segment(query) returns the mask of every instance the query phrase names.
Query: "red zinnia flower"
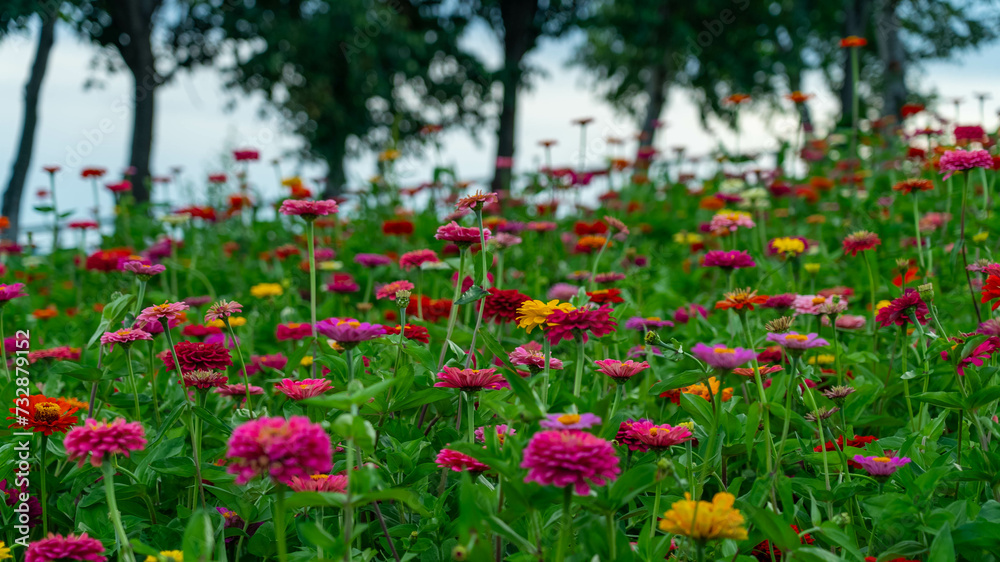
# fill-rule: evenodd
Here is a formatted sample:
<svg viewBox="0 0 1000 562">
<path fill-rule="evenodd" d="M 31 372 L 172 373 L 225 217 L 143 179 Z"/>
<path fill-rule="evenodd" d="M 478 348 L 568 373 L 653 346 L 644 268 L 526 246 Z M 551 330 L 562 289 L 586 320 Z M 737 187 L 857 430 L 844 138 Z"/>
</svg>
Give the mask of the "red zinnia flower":
<svg viewBox="0 0 1000 562">
<path fill-rule="evenodd" d="M 212 370 L 225 371 L 232 363 L 229 350 L 222 345 L 183 341 L 176 344 L 174 348 L 183 373 L 197 370 L 214 371 Z M 173 358 L 169 350 L 159 355 L 168 371 L 176 368 Z"/>
<path fill-rule="evenodd" d="M 492 321 L 497 324 L 513 322 L 517 315 L 517 309 L 526 301 L 531 300 L 530 297 L 515 289 L 503 290 L 492 287 L 489 290 L 489 295 L 482 301 L 485 308 L 483 312 L 483 317 L 486 322 Z"/>
<path fill-rule="evenodd" d="M 601 289 L 585 293 L 590 297 L 590 302 L 592 302 L 599 305 L 608 303 L 615 304 L 624 302 L 624 298 L 620 297 L 621 290 L 616 288 L 612 288 L 608 289 Z"/>
<path fill-rule="evenodd" d="M 867 231 L 861 230 L 848 235 L 843 241 L 844 255 L 856 256 L 858 252 L 864 251 L 872 249 L 882 243 L 877 234 Z"/>
<path fill-rule="evenodd" d="M 610 315 L 612 309 L 605 305 L 597 309 L 579 308 L 570 311 L 556 310 L 547 317 L 548 327 L 546 335 L 549 339 L 550 343 L 554 345 L 564 339 L 570 340 L 580 336 L 585 343 L 589 334 L 599 338 L 614 332 L 618 325 Z"/>
<path fill-rule="evenodd" d="M 894 190 L 904 194 L 910 194 L 919 191 L 927 191 L 932 190 L 934 186 L 932 181 L 927 179 L 911 178 L 896 183 L 892 188 Z"/>
<path fill-rule="evenodd" d="M 425 344 L 429 344 L 429 331 L 424 326 L 415 326 L 411 324 L 407 324 L 405 327 L 404 337 L 407 339 L 419 342 Z M 400 325 L 393 326 L 385 325 L 386 333 L 392 335 L 399 334 L 400 330 Z"/>
<path fill-rule="evenodd" d="M 841 48 L 846 48 L 863 47 L 867 45 L 867 39 L 861 37 L 855 36 L 849 36 L 842 39 L 841 38 L 840 45 Z"/>
<path fill-rule="evenodd" d="M 80 408 L 60 398 L 50 398 L 40 394 L 33 395 L 22 395 L 14 400 L 15 407 L 8 410 L 15 416 L 7 418 L 16 421 L 8 427 L 12 428 L 17 427 L 20 432 L 29 430 L 49 436 L 55 432 L 66 433 L 79 419 L 73 415 Z"/>
<path fill-rule="evenodd" d="M 901 296 L 891 301 L 889 305 L 881 309 L 876 316 L 876 320 L 880 325 L 880 327 L 885 327 L 893 324 L 901 326 L 911 323 L 909 314 L 912 311 L 919 323 L 923 325 L 927 323 L 929 311 L 926 304 L 915 289 L 909 288 Z"/>
<path fill-rule="evenodd" d="M 414 225 L 411 221 L 403 219 L 391 219 L 383 222 L 382 229 L 383 234 L 390 235 L 404 236 L 413 234 L 414 230 Z"/>
<path fill-rule="evenodd" d="M 984 284 L 982 290 L 981 302 L 984 303 L 1000 298 L 1000 277 L 993 275 L 989 275 Z M 996 310 L 1000 305 L 1000 300 L 992 304 L 992 310 Z"/>
</svg>

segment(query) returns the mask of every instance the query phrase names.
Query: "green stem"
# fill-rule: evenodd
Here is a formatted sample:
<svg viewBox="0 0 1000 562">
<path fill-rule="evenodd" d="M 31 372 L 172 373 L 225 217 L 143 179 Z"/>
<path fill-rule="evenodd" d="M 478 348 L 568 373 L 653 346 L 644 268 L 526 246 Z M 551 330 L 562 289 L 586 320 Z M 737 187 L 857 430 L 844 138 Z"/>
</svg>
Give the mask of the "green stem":
<svg viewBox="0 0 1000 562">
<path fill-rule="evenodd" d="M 254 413 L 249 390 L 250 386 L 249 382 L 247 369 L 240 345 L 236 336 L 233 328 L 228 317 L 223 319 L 232 339 L 237 351 L 242 371 L 245 389 L 245 400 L 246 400 L 250 418 L 254 420 Z M 315 329 L 315 316 L 313 316 L 314 324 L 314 331 Z"/>
<path fill-rule="evenodd" d="M 204 487 L 202 479 L 199 450 L 199 445 L 192 430 L 191 436 L 195 468 L 195 478 L 202 507 L 205 508 Z M 166 339 L 178 374 L 180 374 L 181 364 L 177 356 L 173 342 L 169 326 L 166 318 L 161 318 L 160 321 L 163 326 Z M 186 407 L 189 420 L 193 429 L 195 417 L 191 403 L 187 396 L 187 392 L 185 388 L 183 401 Z"/>
<path fill-rule="evenodd" d="M 458 273 L 458 279 L 453 291 L 452 305 L 450 311 L 445 341 L 443 343 L 438 366 L 439 371 L 444 366 L 445 360 L 449 346 L 449 342 L 455 328 L 459 306 L 453 303 L 460 298 L 467 250 L 460 248 L 460 255 Z"/>
<path fill-rule="evenodd" d="M 137 299 L 133 311 L 133 315 L 137 317 L 142 308 L 142 304 L 144 300 L 145 296 L 147 282 L 137 277 L 139 288 Z"/>
<path fill-rule="evenodd" d="M 274 519 L 275 533 L 277 541 L 278 557 L 281 562 L 287 562 L 288 558 L 287 552 L 286 537 L 285 508 L 284 486 L 279 483 L 276 488 L 276 501 Z"/>
<path fill-rule="evenodd" d="M 572 520 L 571 511 L 573 494 L 573 490 L 571 486 L 566 486 L 564 490 L 562 520 L 562 524 L 555 562 L 565 562 L 567 548 L 572 532 Z"/>
<path fill-rule="evenodd" d="M 766 465 L 767 473 L 771 474 L 773 467 L 774 446 L 770 428 L 770 416 L 765 389 L 762 383 L 759 364 L 756 358 L 756 353 L 749 327 L 749 322 L 745 313 L 739 313 L 748 349 L 754 352 L 754 357 L 752 360 L 755 382 L 758 390 L 759 398 L 761 405 L 764 428 L 764 434 L 766 446 Z"/>
<path fill-rule="evenodd" d="M 543 406 L 547 412 L 548 406 L 547 398 L 548 396 L 550 371 L 551 345 L 545 333 L 542 333 L 543 347 L 543 359 L 544 363 L 543 370 L 543 376 L 541 392 L 541 397 Z"/>
<path fill-rule="evenodd" d="M 821 444 L 825 442 L 825 433 L 823 428 L 822 417 L 821 413 L 818 408 L 815 399 L 812 389 L 808 384 L 804 384 L 806 396 L 809 398 L 810 407 L 814 413 L 818 427 L 820 440 Z M 823 457 L 823 462 L 825 486 L 826 492 L 831 490 L 829 467 L 828 457 L 825 451 Z M 826 500 L 828 514 L 828 518 L 833 518 L 832 504 Z"/>
<path fill-rule="evenodd" d="M 4 307 L 5 303 L 0 304 L 0 356 L 2 356 L 3 365 L 6 375 L 6 379 L 8 382 L 12 381 L 6 350 L 6 346 L 1 343 L 5 340 L 4 323 Z"/>
<path fill-rule="evenodd" d="M 662 480 L 657 479 L 655 490 L 653 507 L 650 516 L 650 523 L 648 533 L 648 548 L 652 550 L 652 544 L 655 534 L 656 525 L 662 489 Z"/>
<path fill-rule="evenodd" d="M 581 393 L 583 369 L 585 357 L 585 345 L 581 335 L 576 335 L 577 351 L 577 359 L 575 367 L 574 388 L 574 397 L 579 398 Z"/>
<path fill-rule="evenodd" d="M 126 346 L 127 364 L 130 381 L 132 386 L 135 412 L 135 421 L 141 422 L 140 406 L 138 396 L 138 387 L 132 364 L 131 351 L 131 345 Z"/>
<path fill-rule="evenodd" d="M 307 247 L 309 263 L 310 289 L 310 316 L 312 328 L 312 344 L 315 350 L 318 341 L 317 330 L 316 284 L 315 240 L 315 222 L 311 219 L 307 219 Z M 312 362 L 312 370 L 314 377 L 316 373 L 316 362 Z M 248 406 L 249 408 L 249 394 L 247 394 Z M 248 387 L 246 392 L 249 393 Z"/>
<path fill-rule="evenodd" d="M 113 457 L 110 459 L 105 459 L 102 465 L 107 502 L 109 510 L 109 515 L 118 540 L 121 559 L 125 562 L 135 562 L 134 555 L 121 519 L 121 515 L 117 505 L 114 487 L 114 477 L 115 471 Z"/>
<path fill-rule="evenodd" d="M 906 375 L 908 367 L 908 354 L 909 348 L 908 339 L 908 335 L 906 331 L 906 326 L 905 324 L 900 328 L 901 338 L 901 352 L 902 374 L 904 376 Z M 911 403 L 908 379 L 903 378 L 905 399 L 910 420 L 914 420 L 912 405 Z"/>
<path fill-rule="evenodd" d="M 913 198 L 913 217 L 915 234 L 919 260 L 921 268 L 925 268 L 925 261 L 923 253 L 921 233 L 920 234 L 919 221 L 918 196 L 916 191 L 912 192 Z M 926 275 L 930 276 L 930 272 L 928 270 Z"/>
<path fill-rule="evenodd" d="M 606 248 L 610 245 L 611 237 L 607 236 L 604 243 L 595 257 L 592 267 L 588 285 L 592 292 L 596 287 L 596 281 L 595 279 L 600 260 Z"/>
<path fill-rule="evenodd" d="M 466 394 L 467 410 L 467 430 L 468 438 L 470 443 L 475 443 L 475 439 L 474 435 L 475 431 L 475 404 L 474 393 L 469 392 Z"/>
</svg>

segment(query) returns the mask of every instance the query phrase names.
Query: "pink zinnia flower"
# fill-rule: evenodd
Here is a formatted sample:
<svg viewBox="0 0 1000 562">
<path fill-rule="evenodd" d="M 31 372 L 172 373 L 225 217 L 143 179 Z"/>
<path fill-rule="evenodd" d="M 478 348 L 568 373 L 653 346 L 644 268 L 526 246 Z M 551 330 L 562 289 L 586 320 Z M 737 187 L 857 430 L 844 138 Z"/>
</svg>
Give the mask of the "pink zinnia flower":
<svg viewBox="0 0 1000 562">
<path fill-rule="evenodd" d="M 990 358 L 995 351 L 1000 348 L 1000 339 L 996 336 L 991 336 L 982 342 L 966 357 L 960 358 L 956 367 L 958 374 L 964 376 L 964 369 L 970 365 L 974 365 L 977 367 L 982 367 L 985 360 Z M 949 360 L 949 355 L 947 351 L 942 351 L 940 356 L 945 360 Z"/>
<path fill-rule="evenodd" d="M 499 201 L 499 197 L 497 193 L 488 193 L 484 194 L 480 191 L 475 192 L 477 193 L 459 199 L 456 205 L 456 210 L 465 210 L 463 209 L 473 210 L 484 207 L 488 205 L 498 203 Z"/>
<path fill-rule="evenodd" d="M 734 348 L 729 348 L 721 344 L 717 344 L 711 347 L 708 346 L 703 343 L 699 343 L 691 348 L 691 353 L 710 366 L 716 369 L 729 371 L 750 362 L 755 356 L 755 351 L 738 347 Z"/>
<path fill-rule="evenodd" d="M 960 172 L 976 168 L 981 168 L 990 169 L 993 163 L 992 158 L 988 151 L 984 150 L 965 151 L 960 149 L 944 152 L 939 161 L 939 170 L 946 173 L 943 179 L 947 180 L 954 172 Z"/>
<path fill-rule="evenodd" d="M 181 381 L 185 387 L 193 387 L 203 390 L 219 387 L 223 385 L 228 381 L 228 377 L 222 372 L 210 370 L 194 370 L 192 371 L 182 372 Z"/>
<path fill-rule="evenodd" d="M 433 386 L 438 387 L 453 388 L 469 392 L 474 392 L 493 387 L 506 382 L 503 376 L 496 373 L 496 369 L 491 368 L 483 369 L 461 369 L 445 366 L 441 372 L 437 374 L 438 381 Z"/>
<path fill-rule="evenodd" d="M 503 445 L 507 435 L 515 435 L 517 431 L 505 424 L 500 424 L 495 426 L 481 427 L 475 429 L 474 434 L 475 440 L 481 443 L 485 443 L 485 429 L 493 429 L 497 435 L 498 444 Z"/>
<path fill-rule="evenodd" d="M 876 315 L 876 320 L 882 328 L 893 324 L 901 326 L 911 323 L 910 314 L 914 315 L 917 321 L 922 325 L 927 324 L 929 311 L 927 306 L 920 296 L 917 290 L 908 287 L 902 295 L 891 301 L 889 305 L 878 311 Z"/>
<path fill-rule="evenodd" d="M 279 324 L 276 328 L 276 337 L 277 341 L 299 340 L 312 336 L 312 325 L 309 323 L 288 323 L 286 324 Z"/>
<path fill-rule="evenodd" d="M 442 449 L 437 456 L 435 462 L 441 468 L 449 469 L 455 472 L 462 472 L 467 471 L 473 473 L 481 473 L 489 470 L 489 466 L 480 462 L 472 457 L 463 453 L 449 449 Z"/>
<path fill-rule="evenodd" d="M 236 484 L 243 484 L 258 476 L 270 476 L 273 481 L 288 484 L 293 477 L 308 478 L 311 474 L 328 473 L 332 469 L 330 440 L 324 429 L 303 416 L 296 416 L 289 419 L 275 417 L 253 420 L 236 427 L 229 441 L 226 458 L 231 459 L 228 470 L 231 474 L 237 475 Z"/>
<path fill-rule="evenodd" d="M 306 379 L 299 381 L 285 378 L 279 383 L 275 383 L 275 389 L 293 400 L 301 400 L 313 397 L 318 396 L 333 388 L 332 383 L 325 379 Z"/>
<path fill-rule="evenodd" d="M 114 344 L 121 344 L 126 348 L 136 341 L 143 340 L 152 340 L 152 335 L 145 331 L 137 328 L 126 328 L 112 332 L 106 332 L 101 336 L 100 341 L 102 344 L 109 345 L 109 351 L 113 350 Z"/>
<path fill-rule="evenodd" d="M 435 239 L 445 241 L 457 243 L 460 247 L 467 247 L 473 244 L 480 242 L 480 232 L 478 228 L 470 227 L 463 227 L 454 221 L 451 222 L 438 228 L 435 235 Z M 484 228 L 483 233 L 485 240 L 489 240 L 491 236 L 491 232 L 489 228 Z"/>
<path fill-rule="evenodd" d="M 620 472 L 619 460 L 611 443 L 592 434 L 576 430 L 567 431 L 549 430 L 536 433 L 523 452 L 522 468 L 529 469 L 524 482 L 536 482 L 542 485 L 551 485 L 559 487 L 573 486 L 578 495 L 585 495 L 589 493 L 591 484 L 601 486 L 615 479 Z"/>
<path fill-rule="evenodd" d="M 817 333 L 801 334 L 793 331 L 782 333 L 770 333 L 766 335 L 766 340 L 777 344 L 786 349 L 793 350 L 805 350 L 829 345 L 828 341 L 819 337 Z"/>
<path fill-rule="evenodd" d="M 369 253 L 361 253 L 354 256 L 354 262 L 364 267 L 371 268 L 385 265 L 389 265 L 393 263 L 392 259 L 389 257 L 381 254 Z"/>
<path fill-rule="evenodd" d="M 105 551 L 102 542 L 90 537 L 85 532 L 79 535 L 70 534 L 65 536 L 51 533 L 45 538 L 36 541 L 29 544 L 24 556 L 24 562 L 54 562 L 68 560 L 76 560 L 90 562 L 106 562 L 107 558 L 102 555 Z"/>
<path fill-rule="evenodd" d="M 718 267 L 723 269 L 730 270 L 755 267 L 756 264 L 752 257 L 747 252 L 734 250 L 728 251 L 713 250 L 706 253 L 704 260 L 704 267 Z"/>
<path fill-rule="evenodd" d="M 877 234 L 865 230 L 861 230 L 848 235 L 842 242 L 844 251 L 844 255 L 856 256 L 858 252 L 860 252 L 872 249 L 882 243 Z"/>
<path fill-rule="evenodd" d="M 887 477 L 892 475 L 901 467 L 911 462 L 911 459 L 907 457 L 885 456 L 880 457 L 856 455 L 853 460 L 857 463 L 872 476 L 881 477 Z"/>
<path fill-rule="evenodd" d="M 755 224 L 751 217 L 748 213 L 736 211 L 721 211 L 711 218 L 709 227 L 711 231 L 727 230 L 734 233 L 740 227 L 750 229 L 755 227 Z"/>
<path fill-rule="evenodd" d="M 399 264 L 404 270 L 408 271 L 421 266 L 425 263 L 438 263 L 440 260 L 435 251 L 428 249 L 421 249 L 402 254 L 399 259 Z"/>
<path fill-rule="evenodd" d="M 214 392 L 223 396 L 245 399 L 246 393 L 246 388 L 244 383 L 239 383 L 237 384 L 227 384 L 217 387 Z M 261 395 L 265 392 L 262 387 L 251 385 L 249 390 L 249 394 L 254 395 Z"/>
<path fill-rule="evenodd" d="M 857 315 L 842 315 L 837 317 L 835 324 L 837 329 L 846 330 L 855 330 L 863 328 L 866 324 L 866 317 Z"/>
<path fill-rule="evenodd" d="M 395 300 L 397 291 L 405 290 L 408 291 L 412 291 L 415 287 L 413 283 L 405 280 L 398 280 L 380 286 L 376 291 L 376 299 L 380 300 L 387 298 L 391 300 Z"/>
<path fill-rule="evenodd" d="M 345 348 L 354 347 L 359 343 L 380 337 L 386 334 L 384 326 L 360 321 L 350 318 L 330 318 L 317 322 L 316 328 L 317 332 L 339 343 Z"/>
<path fill-rule="evenodd" d="M 222 300 L 209 307 L 209 308 L 205 315 L 205 320 L 209 322 L 213 321 L 224 320 L 234 315 L 242 312 L 242 306 L 239 302 Z"/>
<path fill-rule="evenodd" d="M 543 420 L 539 421 L 540 426 L 547 429 L 564 430 L 580 430 L 589 428 L 598 425 L 602 422 L 601 418 L 591 413 L 584 413 L 580 414 L 574 413 L 568 413 L 564 414 L 550 414 Z"/>
<path fill-rule="evenodd" d="M 287 199 L 282 202 L 279 212 L 285 215 L 291 215 L 300 216 L 307 220 L 313 220 L 317 217 L 337 213 L 338 211 L 338 206 L 335 200 L 301 200 Z"/>
<path fill-rule="evenodd" d="M 621 384 L 625 382 L 643 370 L 650 368 L 648 362 L 637 363 L 631 360 L 624 361 L 624 362 L 612 359 L 605 359 L 593 362 L 600 367 L 598 371 L 612 378 L 616 383 Z"/>
<path fill-rule="evenodd" d="M 570 340 L 580 336 L 583 342 L 588 341 L 588 334 L 599 338 L 616 331 L 617 324 L 610 315 L 612 309 L 606 305 L 597 309 L 579 308 L 569 311 L 556 310 L 547 317 L 548 327 L 546 334 L 551 344 L 555 345 L 563 339 Z"/>
<path fill-rule="evenodd" d="M 23 283 L 14 283 L 12 284 L 0 284 L 0 306 L 13 299 L 23 297 L 28 295 L 23 290 L 25 286 Z"/>
<path fill-rule="evenodd" d="M 305 479 L 298 476 L 293 477 L 289 483 L 290 488 L 296 492 L 303 492 L 307 491 L 345 493 L 347 489 L 347 476 L 344 474 L 314 474 Z"/>
<path fill-rule="evenodd" d="M 146 442 L 142 425 L 138 422 L 126 422 L 123 418 L 119 418 L 110 423 L 105 420 L 98 421 L 93 419 L 86 420 L 85 425 L 73 428 L 65 435 L 64 444 L 69 460 L 78 461 L 81 467 L 87 459 L 95 467 L 101 466 L 105 454 L 122 454 L 128 458 L 130 451 L 144 449 Z"/>
<path fill-rule="evenodd" d="M 539 370 L 543 370 L 545 366 L 544 359 L 544 355 L 542 351 L 542 346 L 536 342 L 529 342 L 519 347 L 509 354 L 509 360 L 511 364 L 525 366 Z M 550 369 L 561 370 L 563 367 L 563 362 L 558 359 L 550 357 L 549 365 Z"/>
<path fill-rule="evenodd" d="M 165 302 L 164 304 L 151 306 L 143 309 L 136 319 L 136 324 L 142 327 L 152 323 L 159 323 L 162 319 L 166 319 L 168 323 L 183 318 L 183 312 L 189 308 L 189 305 L 183 302 L 169 303 Z"/>
<path fill-rule="evenodd" d="M 357 292 L 360 288 L 351 275 L 343 273 L 336 273 L 331 276 L 329 283 L 325 285 L 325 291 L 342 294 Z"/>
<path fill-rule="evenodd" d="M 121 269 L 134 273 L 139 277 L 148 280 L 149 278 L 166 270 L 165 266 L 157 264 L 158 265 L 147 264 L 140 260 L 128 260 L 122 265 Z"/>
<path fill-rule="evenodd" d="M 618 272 L 603 272 L 595 275 L 594 278 L 594 282 L 600 285 L 612 283 L 618 281 L 625 279 L 625 274 Z"/>
<path fill-rule="evenodd" d="M 633 317 L 626 321 L 624 327 L 628 329 L 636 330 L 644 333 L 648 331 L 654 331 L 660 328 L 667 327 L 673 327 L 674 323 L 668 320 L 663 320 L 658 317 Z M 686 323 L 688 318 L 685 310 L 685 314 L 683 322 Z M 683 309 L 678 309 L 680 313 Z"/>
<path fill-rule="evenodd" d="M 578 294 L 580 287 L 578 286 L 561 282 L 552 286 L 547 293 L 547 298 L 550 300 L 554 300 L 567 301 L 574 297 Z"/>
<path fill-rule="evenodd" d="M 641 442 L 648 447 L 653 449 L 664 450 L 672 446 L 691 440 L 693 436 L 689 428 L 681 426 L 674 427 L 667 424 L 658 425 L 648 420 L 641 420 L 631 424 L 630 432 L 631 436 Z"/>
</svg>

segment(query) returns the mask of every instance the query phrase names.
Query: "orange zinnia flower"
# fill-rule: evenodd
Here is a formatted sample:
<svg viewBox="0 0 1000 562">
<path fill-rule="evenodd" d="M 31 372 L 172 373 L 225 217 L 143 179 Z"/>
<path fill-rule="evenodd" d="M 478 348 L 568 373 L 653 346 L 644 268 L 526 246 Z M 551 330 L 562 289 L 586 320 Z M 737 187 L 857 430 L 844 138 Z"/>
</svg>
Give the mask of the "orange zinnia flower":
<svg viewBox="0 0 1000 562">
<path fill-rule="evenodd" d="M 78 410 L 77 401 L 69 402 L 60 398 L 51 398 L 38 394 L 36 395 L 22 395 L 15 399 L 15 407 L 9 410 L 14 416 L 8 417 L 7 420 L 16 420 L 8 428 L 16 427 L 22 430 L 29 430 L 49 436 L 55 432 L 66 433 L 79 419 L 74 415 Z"/>
<path fill-rule="evenodd" d="M 56 317 L 59 311 L 53 306 L 51 306 L 43 309 L 36 309 L 32 314 L 34 318 L 41 320 L 50 319 Z"/>
<path fill-rule="evenodd" d="M 768 296 L 764 295 L 758 295 L 756 290 L 752 290 L 747 288 L 725 294 L 725 299 L 717 302 L 715 308 L 724 310 L 735 309 L 738 311 L 749 310 L 754 310 L 754 304 L 762 304 L 767 301 Z"/>
<path fill-rule="evenodd" d="M 862 47 L 866 46 L 868 42 L 866 38 L 855 36 L 850 36 L 843 38 L 840 42 L 840 48 Z"/>
<path fill-rule="evenodd" d="M 796 104 L 801 104 L 814 97 L 810 94 L 806 94 L 799 91 L 794 91 L 784 97 Z"/>
<path fill-rule="evenodd" d="M 750 100 L 751 96 L 747 94 L 741 93 L 735 93 L 731 95 L 726 97 L 723 101 L 729 104 L 738 105 L 746 102 Z"/>
</svg>

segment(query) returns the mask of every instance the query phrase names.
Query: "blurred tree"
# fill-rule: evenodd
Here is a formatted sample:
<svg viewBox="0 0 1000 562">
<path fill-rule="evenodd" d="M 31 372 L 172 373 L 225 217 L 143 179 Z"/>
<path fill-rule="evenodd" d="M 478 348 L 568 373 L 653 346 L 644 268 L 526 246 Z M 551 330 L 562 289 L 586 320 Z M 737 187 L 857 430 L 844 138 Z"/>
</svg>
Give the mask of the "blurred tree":
<svg viewBox="0 0 1000 562">
<path fill-rule="evenodd" d="M 497 154 L 493 190 L 509 187 L 515 144 L 517 101 L 518 91 L 525 83 L 530 71 L 524 59 L 538 44 L 542 37 L 559 37 L 571 29 L 584 16 L 589 0 L 473 0 L 465 3 L 459 3 L 459 11 L 482 19 L 496 33 L 502 44 L 503 52 L 503 65 L 498 73 L 503 89 L 497 136 L 498 140 Z"/>
<path fill-rule="evenodd" d="M 220 63 L 230 85 L 251 93 L 262 93 L 267 104 L 304 141 L 303 156 L 324 160 L 328 167 L 325 195 L 339 194 L 345 185 L 344 160 L 351 148 L 365 146 L 380 150 L 398 148 L 400 144 L 420 144 L 428 138 L 420 132 L 427 125 L 472 127 L 482 122 L 483 100 L 488 96 L 490 79 L 476 59 L 458 49 L 458 38 L 467 22 L 444 10 L 440 0 L 259 0 L 254 3 L 222 4 L 190 0 L 188 29 L 176 30 L 176 35 L 191 38 L 201 33 L 200 44 L 227 44 L 232 63 Z"/>
<path fill-rule="evenodd" d="M 0 15 L 0 38 L 9 33 L 26 31 L 29 22 L 37 15 L 40 20 L 38 41 L 30 73 L 24 89 L 24 102 L 21 133 L 16 154 L 14 158 L 8 183 L 3 195 L 1 214 L 9 219 L 11 227 L 2 235 L 12 240 L 16 240 L 19 228 L 20 209 L 24 185 L 31 162 L 38 119 L 38 102 L 54 39 L 55 24 L 59 17 L 60 0 L 41 2 L 30 0 L 5 0 Z"/>
</svg>

